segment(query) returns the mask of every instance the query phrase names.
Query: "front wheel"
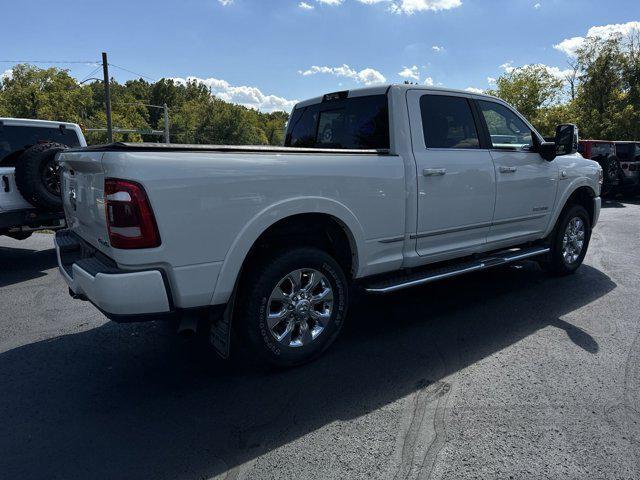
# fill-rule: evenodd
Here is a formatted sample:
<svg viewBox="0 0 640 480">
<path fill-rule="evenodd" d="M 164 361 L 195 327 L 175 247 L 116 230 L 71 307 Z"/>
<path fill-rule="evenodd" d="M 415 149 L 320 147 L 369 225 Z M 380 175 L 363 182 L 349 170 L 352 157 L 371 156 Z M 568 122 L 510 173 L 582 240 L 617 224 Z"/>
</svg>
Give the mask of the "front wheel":
<svg viewBox="0 0 640 480">
<path fill-rule="evenodd" d="M 239 328 L 241 338 L 252 354 L 274 365 L 281 366 L 299 365 L 314 359 L 330 346 L 336 338 L 342 326 L 348 308 L 348 283 L 342 269 L 332 257 L 320 249 L 305 247 L 282 251 L 248 269 L 244 277 L 240 292 L 238 316 L 234 321 Z"/>
<path fill-rule="evenodd" d="M 550 239 L 551 243 L 551 256 L 550 261 L 542 264 L 549 272 L 559 275 L 565 275 L 573 273 L 577 270 L 582 263 L 587 251 L 591 234 L 591 224 L 589 214 L 583 206 L 579 205 L 574 205 L 567 208 L 562 214 Z"/>
</svg>

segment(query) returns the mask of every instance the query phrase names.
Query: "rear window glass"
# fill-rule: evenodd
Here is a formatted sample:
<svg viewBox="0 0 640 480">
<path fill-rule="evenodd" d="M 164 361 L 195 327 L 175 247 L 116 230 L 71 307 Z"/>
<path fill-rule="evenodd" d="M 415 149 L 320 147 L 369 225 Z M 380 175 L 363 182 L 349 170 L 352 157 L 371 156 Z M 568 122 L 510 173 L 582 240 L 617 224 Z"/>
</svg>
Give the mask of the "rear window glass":
<svg viewBox="0 0 640 480">
<path fill-rule="evenodd" d="M 420 104 L 425 143 L 427 148 L 454 148 L 475 149 L 479 148 L 479 137 L 469 102 L 466 98 L 440 95 L 423 95 L 420 100 Z"/>
<path fill-rule="evenodd" d="M 616 144 L 616 154 L 621 161 L 629 162 L 634 161 L 640 161 L 640 145 L 631 143 L 627 144 Z"/>
<path fill-rule="evenodd" d="M 390 149 L 388 101 L 386 94 L 337 100 L 296 109 L 292 114 L 285 142 L 285 146 L 336 149 Z"/>
<path fill-rule="evenodd" d="M 592 159 L 596 159 L 605 158 L 614 153 L 615 149 L 613 144 L 601 143 L 603 144 L 593 144 L 591 150 L 591 155 Z"/>
<path fill-rule="evenodd" d="M 74 130 L 45 127 L 15 126 L 5 125 L 0 127 L 0 166 L 7 167 L 15 166 L 15 161 L 25 149 L 40 143 L 53 142 L 64 144 L 70 147 L 75 147 L 80 146 L 79 138 Z"/>
</svg>

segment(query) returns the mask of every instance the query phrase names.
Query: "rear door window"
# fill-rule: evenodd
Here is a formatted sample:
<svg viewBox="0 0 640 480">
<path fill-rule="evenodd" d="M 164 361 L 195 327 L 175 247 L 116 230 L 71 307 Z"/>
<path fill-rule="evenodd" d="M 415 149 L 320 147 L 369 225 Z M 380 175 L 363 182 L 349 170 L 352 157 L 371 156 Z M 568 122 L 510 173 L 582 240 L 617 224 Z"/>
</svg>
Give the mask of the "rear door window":
<svg viewBox="0 0 640 480">
<path fill-rule="evenodd" d="M 466 98 L 440 95 L 423 95 L 420 100 L 420 106 L 425 144 L 427 148 L 479 149 L 480 145 L 478 132 L 469 102 Z"/>
<path fill-rule="evenodd" d="M 75 130 L 67 129 L 62 129 L 55 127 L 39 127 L 8 125 L 4 125 L 0 127 L 0 166 L 7 167 L 14 167 L 17 159 L 23 151 L 32 146 L 41 143 L 54 142 L 63 144 L 72 147 L 77 147 L 81 145 L 77 134 Z"/>
<path fill-rule="evenodd" d="M 293 147 L 310 147 L 332 149 L 390 149 L 388 100 L 386 95 L 369 96 L 340 99 L 297 109 L 292 114 L 286 138 L 285 145 Z"/>
</svg>

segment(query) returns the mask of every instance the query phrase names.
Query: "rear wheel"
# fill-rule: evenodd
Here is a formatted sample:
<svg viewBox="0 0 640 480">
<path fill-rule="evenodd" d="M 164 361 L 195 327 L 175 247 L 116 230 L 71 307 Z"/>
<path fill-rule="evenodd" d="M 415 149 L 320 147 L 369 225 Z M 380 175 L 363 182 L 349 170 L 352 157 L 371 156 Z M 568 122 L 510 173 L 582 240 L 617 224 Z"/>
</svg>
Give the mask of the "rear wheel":
<svg viewBox="0 0 640 480">
<path fill-rule="evenodd" d="M 550 261 L 543 263 L 542 266 L 552 273 L 559 275 L 565 275 L 573 273 L 577 270 L 582 263 L 587 251 L 591 234 L 591 224 L 589 214 L 583 206 L 579 205 L 573 205 L 568 207 L 563 211 L 554 231 L 551 236 L 551 256 Z"/>
<path fill-rule="evenodd" d="M 243 341 L 252 354 L 274 365 L 281 366 L 292 366 L 302 364 L 314 359 L 332 344 L 341 329 L 347 311 L 348 301 L 348 285 L 345 275 L 336 261 L 325 252 L 319 249 L 306 247 L 280 251 L 267 260 L 259 263 L 245 273 L 240 292 L 238 314 L 235 320 Z"/>
</svg>

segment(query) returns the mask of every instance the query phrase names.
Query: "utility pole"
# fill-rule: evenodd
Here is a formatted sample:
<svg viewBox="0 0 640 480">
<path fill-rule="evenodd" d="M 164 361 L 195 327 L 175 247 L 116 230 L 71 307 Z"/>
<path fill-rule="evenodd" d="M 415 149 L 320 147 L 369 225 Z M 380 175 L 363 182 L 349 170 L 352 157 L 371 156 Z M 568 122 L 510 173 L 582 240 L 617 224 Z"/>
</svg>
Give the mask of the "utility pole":
<svg viewBox="0 0 640 480">
<path fill-rule="evenodd" d="M 113 134 L 111 114 L 110 86 L 109 74 L 108 69 L 107 53 L 102 51 L 102 59 L 104 80 L 105 96 L 106 115 L 107 129 L 107 133 L 108 143 L 113 143 Z"/>
<path fill-rule="evenodd" d="M 164 118 L 164 142 L 169 145 L 170 141 L 169 126 L 169 121 L 168 108 L 166 103 L 163 104 Z"/>
</svg>

